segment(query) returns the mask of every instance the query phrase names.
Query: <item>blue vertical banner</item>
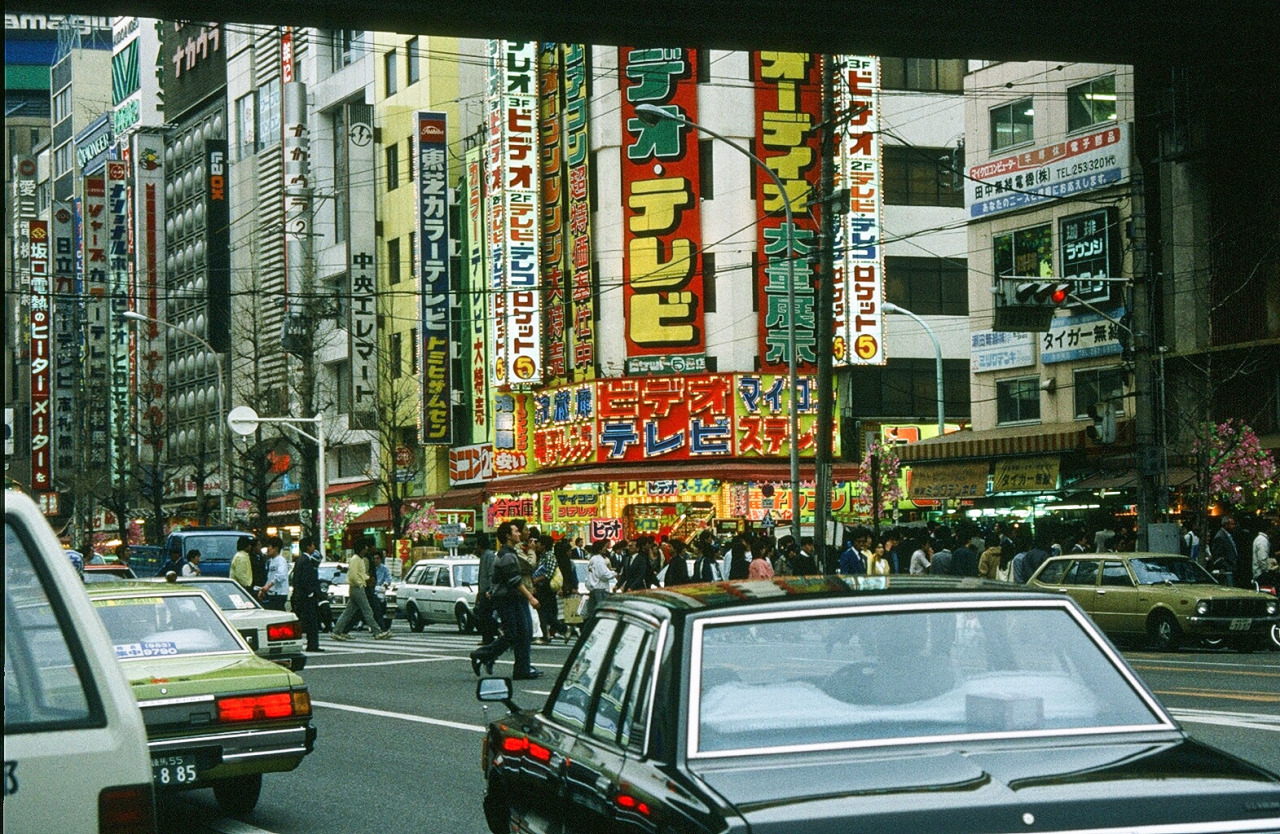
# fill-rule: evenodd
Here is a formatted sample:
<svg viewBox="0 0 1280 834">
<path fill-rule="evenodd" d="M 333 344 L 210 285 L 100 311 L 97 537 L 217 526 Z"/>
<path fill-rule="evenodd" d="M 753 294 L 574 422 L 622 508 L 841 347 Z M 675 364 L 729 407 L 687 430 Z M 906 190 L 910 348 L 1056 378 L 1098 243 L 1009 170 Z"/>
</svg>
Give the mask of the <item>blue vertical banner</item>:
<svg viewBox="0 0 1280 834">
<path fill-rule="evenodd" d="M 416 115 L 418 194 L 419 289 L 421 302 L 422 412 L 422 441 L 424 445 L 452 445 L 453 438 L 451 413 L 451 326 L 450 235 L 448 205 L 447 114 L 435 111 L 419 111 Z"/>
</svg>

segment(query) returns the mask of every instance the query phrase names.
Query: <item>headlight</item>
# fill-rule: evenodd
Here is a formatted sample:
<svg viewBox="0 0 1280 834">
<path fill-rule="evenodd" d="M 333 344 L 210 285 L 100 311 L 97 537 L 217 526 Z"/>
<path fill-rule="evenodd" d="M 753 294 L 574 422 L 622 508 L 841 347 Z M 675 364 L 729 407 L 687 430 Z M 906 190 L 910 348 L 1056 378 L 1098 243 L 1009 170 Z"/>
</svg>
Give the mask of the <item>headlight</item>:
<svg viewBox="0 0 1280 834">
<path fill-rule="evenodd" d="M 1209 603 L 1206 601 L 1201 601 L 1197 603 L 1195 610 L 1197 614 L 1202 616 L 1207 614 L 1209 610 Z"/>
<path fill-rule="evenodd" d="M 1275 601 L 1270 601 L 1272 602 L 1268 602 L 1266 609 L 1268 616 L 1275 615 L 1279 607 L 1280 609 L 1280 604 Z"/>
</svg>

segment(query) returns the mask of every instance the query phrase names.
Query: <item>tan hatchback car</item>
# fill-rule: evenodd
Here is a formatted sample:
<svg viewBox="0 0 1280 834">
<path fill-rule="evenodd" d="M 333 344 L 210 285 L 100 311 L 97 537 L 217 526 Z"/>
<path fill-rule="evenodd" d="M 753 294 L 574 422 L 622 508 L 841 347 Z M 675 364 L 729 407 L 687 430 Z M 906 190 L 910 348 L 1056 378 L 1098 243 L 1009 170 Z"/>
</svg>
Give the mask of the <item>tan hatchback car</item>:
<svg viewBox="0 0 1280 834">
<path fill-rule="evenodd" d="M 1198 639 L 1214 647 L 1224 642 L 1239 651 L 1251 651 L 1264 647 L 1270 628 L 1279 621 L 1276 596 L 1221 585 L 1201 566 L 1187 557 L 1157 553 L 1102 553 L 1054 557 L 1045 562 L 1027 583 L 1033 588 L 1067 593 L 1089 614 L 1103 631 L 1112 637 L 1148 636 L 1159 650 L 1173 650 L 1189 639 Z"/>
</svg>

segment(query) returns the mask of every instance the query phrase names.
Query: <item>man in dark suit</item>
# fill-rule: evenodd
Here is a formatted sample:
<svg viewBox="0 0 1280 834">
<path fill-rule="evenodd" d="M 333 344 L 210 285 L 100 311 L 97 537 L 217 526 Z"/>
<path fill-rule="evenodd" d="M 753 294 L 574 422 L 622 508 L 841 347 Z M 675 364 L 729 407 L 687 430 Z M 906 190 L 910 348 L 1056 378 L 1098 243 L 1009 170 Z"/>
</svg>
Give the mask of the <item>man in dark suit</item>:
<svg viewBox="0 0 1280 834">
<path fill-rule="evenodd" d="M 1211 550 L 1213 561 L 1224 569 L 1232 572 L 1232 585 L 1243 588 L 1252 588 L 1250 567 L 1247 559 L 1242 559 L 1242 554 L 1236 543 L 1233 535 L 1236 527 L 1236 519 L 1229 515 L 1223 518 L 1220 528 L 1212 539 Z"/>
</svg>

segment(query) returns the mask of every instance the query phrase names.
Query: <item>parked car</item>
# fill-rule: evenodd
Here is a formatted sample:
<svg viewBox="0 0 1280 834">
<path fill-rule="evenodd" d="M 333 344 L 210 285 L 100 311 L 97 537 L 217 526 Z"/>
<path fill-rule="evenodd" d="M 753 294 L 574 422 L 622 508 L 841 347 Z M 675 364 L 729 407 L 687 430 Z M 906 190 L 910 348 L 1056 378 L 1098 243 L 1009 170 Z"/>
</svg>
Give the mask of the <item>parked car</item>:
<svg viewBox="0 0 1280 834">
<path fill-rule="evenodd" d="M 477 699 L 506 704 L 511 713 L 489 724 L 482 748 L 486 820 L 492 832 L 807 832 L 1172 831 L 1259 832 L 1280 830 L 1280 777 L 1188 738 L 1096 626 L 1070 598 L 986 581 L 943 577 L 828 576 L 697 585 L 612 595 L 588 623 L 542 708 L 522 709 L 509 678 L 481 678 Z"/>
<path fill-rule="evenodd" d="M 4 778 L 3 827 L 6 832 L 61 832 L 91 834 L 108 831 L 155 832 L 155 805 L 142 717 L 107 634 L 89 602 L 75 569 L 34 500 L 20 491 L 5 490 L 4 675 Z"/>
<path fill-rule="evenodd" d="M 1280 599 L 1280 570 L 1271 569 L 1256 577 L 1255 586 L 1260 592 L 1269 594 Z M 1280 650 L 1280 622 L 1272 625 L 1269 631 L 1269 635 L 1272 651 Z"/>
<path fill-rule="evenodd" d="M 304 637 L 298 616 L 289 612 L 266 609 L 236 581 L 229 578 L 199 576 L 177 578 L 176 583 L 196 588 L 206 593 L 249 646 L 257 655 L 294 671 L 303 670 L 307 660 L 304 650 Z"/>
<path fill-rule="evenodd" d="M 204 592 L 183 583 L 101 583 L 88 589 L 140 706 L 150 750 L 153 785 L 161 792 L 211 787 L 222 810 L 233 815 L 248 813 L 257 805 L 264 773 L 293 771 L 313 748 L 316 736 L 308 690 L 303 680 L 288 669 L 257 656 Z"/>
<path fill-rule="evenodd" d="M 476 598 L 479 567 L 479 559 L 472 557 L 432 558 L 417 561 L 396 588 L 397 602 L 413 631 L 421 632 L 427 623 L 455 623 L 459 631 L 465 633 L 473 631 L 476 625 L 474 610 Z"/>
<path fill-rule="evenodd" d="M 1280 622 L 1277 598 L 1265 594 L 1218 584 L 1204 568 L 1188 557 L 1156 553 L 1103 553 L 1055 557 L 1046 561 L 1027 583 L 1033 588 L 1065 593 L 1077 602 L 1109 636 L 1117 637 L 1148 637 L 1159 650 L 1173 650 L 1188 639 L 1222 640 L 1240 651 L 1252 651 L 1265 645 L 1271 627 Z"/>
</svg>

